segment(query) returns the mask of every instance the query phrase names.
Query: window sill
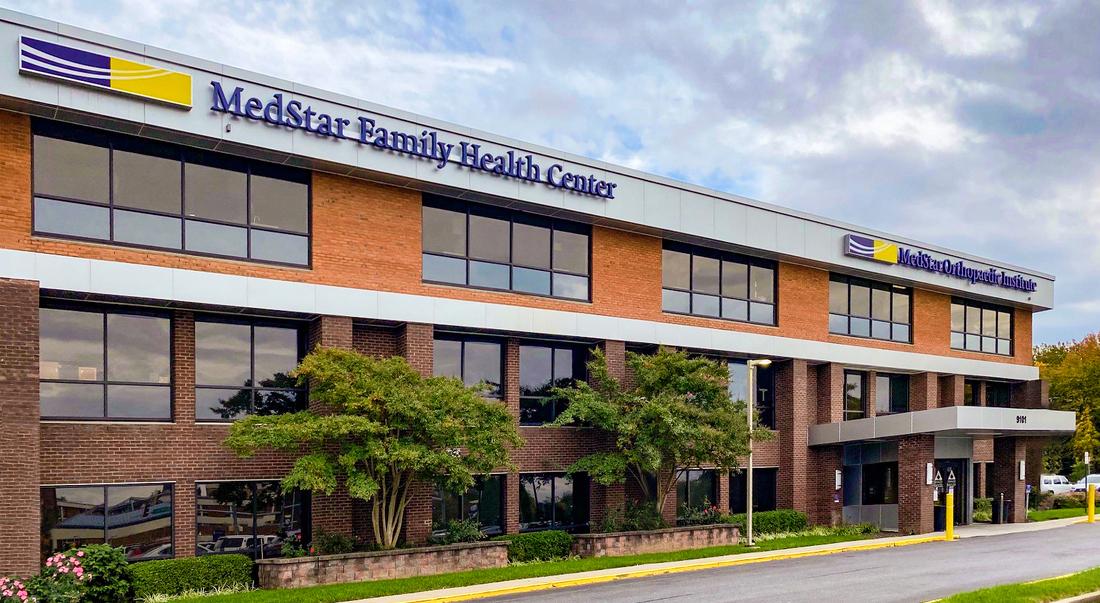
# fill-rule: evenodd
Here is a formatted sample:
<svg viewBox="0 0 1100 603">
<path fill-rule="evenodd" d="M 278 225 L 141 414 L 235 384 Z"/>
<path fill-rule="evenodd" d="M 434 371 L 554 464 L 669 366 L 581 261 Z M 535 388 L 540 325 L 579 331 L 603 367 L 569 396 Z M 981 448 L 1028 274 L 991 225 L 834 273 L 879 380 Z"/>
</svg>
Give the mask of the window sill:
<svg viewBox="0 0 1100 603">
<path fill-rule="evenodd" d="M 779 329 L 778 324 L 774 323 L 751 322 L 753 321 L 732 319 L 715 316 L 686 313 L 673 311 L 662 309 L 662 314 L 680 317 L 687 317 L 708 320 L 717 321 L 724 324 L 731 324 L 748 325 L 768 328 Z"/>
<path fill-rule="evenodd" d="M 89 425 L 130 425 L 135 426 L 140 425 L 145 426 L 154 425 L 159 426 L 176 425 L 176 421 L 166 420 L 132 420 L 110 419 L 60 419 L 42 418 L 39 423 L 46 424 Z"/>
<path fill-rule="evenodd" d="M 915 345 L 912 341 L 905 342 L 903 341 L 898 341 L 890 339 L 881 339 L 868 336 L 863 336 L 847 334 L 843 334 L 830 331 L 827 333 L 830 336 L 857 340 L 863 342 L 877 342 L 886 343 L 909 346 Z"/>
<path fill-rule="evenodd" d="M 421 280 L 422 284 L 433 288 L 437 288 L 460 291 L 473 291 L 484 292 L 508 295 L 516 295 L 528 298 L 544 299 L 591 306 L 593 302 L 588 300 L 539 294 L 507 289 L 503 289 L 465 285 L 435 281 L 425 280 Z"/>
</svg>

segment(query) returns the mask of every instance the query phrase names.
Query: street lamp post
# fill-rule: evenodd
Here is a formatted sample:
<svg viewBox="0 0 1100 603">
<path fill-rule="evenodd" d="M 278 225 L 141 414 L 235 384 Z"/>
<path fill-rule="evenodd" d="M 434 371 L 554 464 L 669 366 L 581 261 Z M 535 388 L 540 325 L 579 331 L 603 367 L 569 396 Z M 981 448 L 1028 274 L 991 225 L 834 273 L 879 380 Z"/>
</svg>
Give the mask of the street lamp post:
<svg viewBox="0 0 1100 603">
<path fill-rule="evenodd" d="M 746 484 L 746 533 L 747 543 L 750 547 L 754 544 L 753 533 L 753 451 L 752 434 L 755 421 L 754 413 L 756 388 L 755 383 L 755 375 L 756 367 L 767 367 L 773 362 L 769 359 L 747 360 L 747 384 L 746 415 L 749 434 Z"/>
</svg>

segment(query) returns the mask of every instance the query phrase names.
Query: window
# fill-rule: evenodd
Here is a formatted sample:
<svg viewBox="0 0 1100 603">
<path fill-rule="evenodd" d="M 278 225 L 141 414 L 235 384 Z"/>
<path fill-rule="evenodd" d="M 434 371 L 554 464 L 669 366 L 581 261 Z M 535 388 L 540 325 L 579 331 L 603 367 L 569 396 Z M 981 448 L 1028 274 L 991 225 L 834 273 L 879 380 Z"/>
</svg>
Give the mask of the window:
<svg viewBox="0 0 1100 603">
<path fill-rule="evenodd" d="M 41 487 L 43 558 L 79 546 L 104 543 L 123 548 L 129 561 L 169 558 L 173 557 L 173 485 L 168 483 L 154 484 L 58 486 Z"/>
<path fill-rule="evenodd" d="M 717 486 L 716 471 L 710 470 L 693 469 L 677 472 L 677 511 L 678 518 L 683 518 L 691 511 L 705 508 L 717 503 Z"/>
<path fill-rule="evenodd" d="M 962 350 L 1012 356 L 1013 314 L 1011 309 L 962 299 L 953 299 L 951 306 L 951 348 Z"/>
<path fill-rule="evenodd" d="M 862 464 L 862 505 L 897 504 L 898 482 L 898 466 L 897 462 Z"/>
<path fill-rule="evenodd" d="M 422 213 L 423 281 L 502 290 L 586 301 L 590 300 L 589 285 L 589 247 L 590 230 L 588 226 L 426 195 Z"/>
<path fill-rule="evenodd" d="M 1010 407 L 1011 397 L 1011 384 L 1002 382 L 987 382 L 985 385 L 985 405 L 988 407 L 997 407 L 1006 408 Z"/>
<path fill-rule="evenodd" d="M 583 348 L 554 345 L 520 345 L 520 423 L 527 425 L 539 425 L 553 421 L 564 408 L 565 401 L 550 397 L 550 390 L 554 387 L 566 387 L 573 384 L 577 378 L 583 378 L 586 352 Z"/>
<path fill-rule="evenodd" d="M 260 163 L 154 141 L 35 119 L 33 143 L 34 233 L 113 242 L 117 244 L 299 266 L 310 264 L 310 173 L 285 166 Z"/>
<path fill-rule="evenodd" d="M 909 375 L 898 375 L 876 374 L 876 414 L 881 415 L 895 413 L 909 412 Z"/>
<path fill-rule="evenodd" d="M 462 494 L 456 494 L 437 487 L 433 494 L 433 532 L 442 533 L 451 521 L 474 519 L 478 520 L 484 534 L 495 535 L 502 534 L 504 527 L 504 506 L 503 475 L 493 475 L 484 477 L 478 477 L 474 486 Z"/>
<path fill-rule="evenodd" d="M 911 342 L 911 288 L 868 281 L 843 275 L 832 274 L 829 280 L 829 332 L 837 334 L 864 337 L 907 343 Z"/>
<path fill-rule="evenodd" d="M 775 262 L 666 242 L 663 250 L 662 263 L 663 296 L 662 305 L 664 311 L 772 325 L 776 323 L 775 306 L 776 301 Z"/>
<path fill-rule="evenodd" d="M 170 318 L 151 314 L 124 313 L 44 307 L 40 311 L 40 403 L 42 419 L 171 420 L 171 351 Z"/>
<path fill-rule="evenodd" d="M 760 426 L 770 429 L 775 429 L 775 364 L 767 367 L 756 366 L 756 379 L 755 383 L 756 395 L 755 403 L 759 418 Z M 747 366 L 744 361 L 736 360 L 728 360 L 727 365 L 729 373 L 728 389 L 732 400 L 744 400 L 746 396 L 747 384 Z"/>
<path fill-rule="evenodd" d="M 844 375 L 845 379 L 844 406 L 844 420 L 862 419 L 865 415 L 866 404 L 864 383 L 865 379 L 865 374 L 860 372 L 845 371 Z"/>
<path fill-rule="evenodd" d="M 549 529 L 577 530 L 586 528 L 589 520 L 589 488 L 587 476 L 577 475 L 572 478 L 560 473 L 542 473 L 540 474 L 520 474 L 519 487 L 520 527 L 521 531 L 533 531 Z"/>
<path fill-rule="evenodd" d="M 753 512 L 777 510 L 777 484 L 778 468 L 753 468 Z M 746 513 L 747 473 L 747 469 L 730 473 L 730 513 Z"/>
<path fill-rule="evenodd" d="M 195 493 L 196 515 L 196 555 L 235 553 L 248 555 L 254 558 L 280 557 L 282 545 L 288 537 L 299 536 L 302 542 L 309 542 L 309 496 L 297 490 L 284 491 L 278 481 L 228 481 L 197 483 Z"/>
<path fill-rule="evenodd" d="M 472 387 L 481 384 L 486 388 L 482 395 L 499 399 L 502 395 L 502 379 L 503 345 L 498 341 L 450 336 L 436 338 L 434 342 L 433 355 L 433 367 L 435 376 L 455 377 L 461 380 L 468 386 Z"/>
<path fill-rule="evenodd" d="M 302 329 L 280 323 L 195 320 L 196 417 L 200 421 L 230 421 L 248 414 L 268 415 L 299 411 L 305 406 L 305 392 L 289 374 L 298 364 L 304 349 L 304 334 Z"/>
<path fill-rule="evenodd" d="M 980 406 L 981 402 L 979 397 L 980 383 L 976 381 L 968 380 L 964 380 L 964 405 L 969 406 Z"/>
</svg>

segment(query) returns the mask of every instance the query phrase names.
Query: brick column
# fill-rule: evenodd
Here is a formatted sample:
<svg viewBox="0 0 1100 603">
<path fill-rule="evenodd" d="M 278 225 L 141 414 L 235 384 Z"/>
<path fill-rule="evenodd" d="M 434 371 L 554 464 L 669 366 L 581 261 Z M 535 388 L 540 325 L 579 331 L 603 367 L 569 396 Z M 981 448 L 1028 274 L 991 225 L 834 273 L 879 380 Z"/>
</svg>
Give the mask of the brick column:
<svg viewBox="0 0 1100 603">
<path fill-rule="evenodd" d="M 311 494 L 311 525 L 314 536 L 319 531 L 365 537 L 369 535 L 356 535 L 353 531 L 353 507 L 352 500 L 348 494 L 343 478 L 341 478 L 336 489 L 331 496 L 316 492 Z M 351 317 L 319 316 L 311 323 L 309 333 L 310 350 L 321 347 L 353 349 L 353 323 Z M 318 414 L 329 414 L 331 410 L 311 399 L 309 403 L 309 410 Z"/>
<path fill-rule="evenodd" d="M 973 392 L 973 396 L 975 397 L 975 405 L 984 407 L 986 404 L 986 381 L 977 381 L 976 386 Z"/>
<path fill-rule="evenodd" d="M 1011 392 L 1011 406 L 1015 408 L 1023 408 L 1036 409 L 1049 408 L 1049 399 L 1048 394 L 1049 386 L 1048 382 L 1041 380 L 1035 380 L 1013 384 Z"/>
<path fill-rule="evenodd" d="M 842 520 L 842 503 L 841 492 L 835 488 L 835 472 L 842 469 L 842 446 L 822 446 L 809 449 L 807 485 L 809 490 L 807 497 L 807 513 L 811 523 L 817 525 L 838 525 Z"/>
<path fill-rule="evenodd" d="M 866 411 L 864 416 L 870 418 L 876 416 L 877 412 L 877 371 L 867 371 L 865 374 L 865 387 Z"/>
<path fill-rule="evenodd" d="M 172 324 L 172 338 L 173 356 L 172 369 L 173 391 L 173 410 L 175 423 L 182 425 L 190 425 L 195 422 L 196 414 L 195 381 L 195 320 L 192 312 L 179 310 L 174 313 Z M 173 496 L 174 515 L 173 520 L 174 553 L 176 557 L 190 557 L 195 555 L 196 516 L 195 483 L 193 479 L 185 479 L 181 476 L 174 485 Z"/>
<path fill-rule="evenodd" d="M 816 407 L 818 424 L 823 424 L 839 422 L 843 420 L 844 383 L 844 371 L 842 365 L 835 363 L 828 363 L 818 366 L 817 384 L 818 386 Z"/>
<path fill-rule="evenodd" d="M 398 355 L 405 357 L 411 366 L 425 376 L 431 376 L 433 371 L 434 328 L 431 324 L 412 323 L 408 323 L 398 328 L 396 346 Z"/>
<path fill-rule="evenodd" d="M 661 510 L 661 514 L 664 521 L 669 525 L 676 525 L 678 506 L 677 487 L 673 483 L 665 500 L 664 506 Z M 658 474 L 657 487 L 659 491 L 668 486 L 670 480 L 675 481 L 676 475 L 674 471 L 663 471 Z"/>
<path fill-rule="evenodd" d="M 938 402 L 937 388 L 938 384 L 938 375 L 935 373 L 926 372 L 914 374 L 910 378 L 910 411 L 919 411 L 937 408 Z"/>
<path fill-rule="evenodd" d="M 1005 519 L 1013 523 L 1021 523 L 1026 520 L 1025 497 L 1025 489 L 1026 481 L 1019 478 L 1019 462 L 1026 460 L 1027 453 L 1026 438 L 1000 437 L 993 440 L 993 447 L 994 463 L 992 476 L 994 492 L 994 505 L 998 502 L 1002 493 L 1006 501 L 1012 500 L 1012 513 Z"/>
<path fill-rule="evenodd" d="M 39 339 L 39 285 L 33 281 L 0 279 L 0 306 L 4 310 L 0 315 L 0 423 L 4 433 L 0 440 L 0 574 L 29 574 L 37 572 L 40 562 L 40 462 Z"/>
<path fill-rule="evenodd" d="M 1030 484 L 1032 487 L 1032 493 L 1040 492 L 1041 476 L 1043 472 L 1043 450 L 1048 442 L 1048 438 L 1042 437 L 1030 437 L 1025 439 L 1023 438 L 1026 445 L 1025 484 Z"/>
<path fill-rule="evenodd" d="M 938 391 L 940 407 L 961 406 L 965 405 L 965 378 L 961 375 L 943 375 L 939 377 Z"/>
<path fill-rule="evenodd" d="M 906 534 L 916 534 L 932 532 L 934 528 L 933 501 L 934 486 L 926 483 L 927 463 L 934 463 L 934 435 L 914 435 L 901 438 L 898 442 L 898 524 L 899 532 Z"/>
<path fill-rule="evenodd" d="M 519 375 L 519 365 L 520 347 L 519 340 L 515 338 L 509 338 L 504 345 L 505 363 L 504 373 L 502 377 L 504 401 L 515 424 L 522 434 L 523 428 L 519 428 L 520 416 L 520 407 L 519 394 L 520 390 Z M 505 529 L 506 533 L 515 533 L 519 532 L 520 514 L 520 476 L 518 472 L 507 474 L 504 484 Z M 519 463 L 515 460 L 516 455 L 513 450 L 512 457 L 514 462 Z"/>
<path fill-rule="evenodd" d="M 806 361 L 797 359 L 779 363 L 775 373 L 776 388 L 775 397 L 776 426 L 778 430 L 779 448 L 779 465 L 777 479 L 777 507 L 808 512 L 808 461 L 809 457 L 808 438 L 808 429 L 814 417 L 814 410 L 810 403 L 811 396 L 808 390 L 808 367 Z"/>
<path fill-rule="evenodd" d="M 625 483 L 602 486 L 593 482 L 590 489 L 591 493 L 590 506 L 590 521 L 594 530 L 608 514 L 624 509 L 627 489 Z M 627 378 L 625 342 L 613 340 L 605 340 L 598 344 L 605 356 L 610 375 L 624 384 Z"/>
<path fill-rule="evenodd" d="M 974 461 L 972 464 L 972 480 L 973 496 L 975 499 L 980 498 L 984 498 L 985 488 L 985 484 L 988 477 L 985 470 L 985 463 Z"/>
<path fill-rule="evenodd" d="M 419 481 L 413 483 L 410 487 L 410 496 L 408 505 L 405 512 L 404 525 L 404 540 L 406 544 L 425 544 L 431 535 L 432 527 L 432 497 L 434 485 Z"/>
</svg>

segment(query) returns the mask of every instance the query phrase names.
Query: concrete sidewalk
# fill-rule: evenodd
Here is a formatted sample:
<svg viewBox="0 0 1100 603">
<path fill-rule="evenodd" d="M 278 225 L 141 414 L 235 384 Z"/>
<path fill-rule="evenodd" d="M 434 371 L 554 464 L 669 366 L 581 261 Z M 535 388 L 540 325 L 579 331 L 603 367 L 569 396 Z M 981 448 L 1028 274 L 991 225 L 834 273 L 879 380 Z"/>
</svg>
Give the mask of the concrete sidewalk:
<svg viewBox="0 0 1100 603">
<path fill-rule="evenodd" d="M 601 583 L 625 579 L 735 566 L 806 557 L 944 542 L 944 532 L 915 536 L 885 537 L 763 552 L 746 553 L 681 561 L 639 565 L 584 572 L 490 583 L 353 601 L 352 603 L 438 603 L 471 600 L 567 587 Z M 1084 521 L 1082 517 L 1025 524 L 1015 524 L 962 526 L 956 529 L 956 538 L 963 539 L 1059 528 Z"/>
</svg>

